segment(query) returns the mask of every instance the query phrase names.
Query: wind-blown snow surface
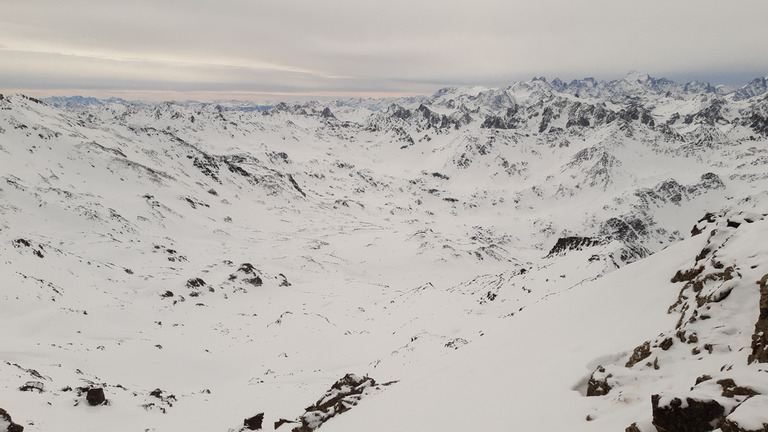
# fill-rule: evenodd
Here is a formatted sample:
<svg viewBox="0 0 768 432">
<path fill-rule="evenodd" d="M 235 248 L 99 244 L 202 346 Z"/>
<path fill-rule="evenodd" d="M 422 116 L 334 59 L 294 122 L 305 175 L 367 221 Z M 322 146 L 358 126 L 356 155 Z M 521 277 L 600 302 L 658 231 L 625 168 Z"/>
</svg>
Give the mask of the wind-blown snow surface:
<svg viewBox="0 0 768 432">
<path fill-rule="evenodd" d="M 731 93 L 698 83 L 682 85 L 635 74 L 611 83 L 528 81 L 503 89 L 446 89 L 427 99 L 357 100 L 262 107 L 233 104 L 168 103 L 144 105 L 120 101 L 50 100 L 48 104 L 18 95 L 0 99 L 0 319 L 5 330 L 0 348 L 0 405 L 26 430 L 238 430 L 246 418 L 263 411 L 268 431 L 279 418 L 295 420 L 345 373 L 368 374 L 380 383 L 397 381 L 364 398 L 354 409 L 323 424 L 322 430 L 620 430 L 635 422 L 642 431 L 652 430 L 650 394 L 685 395 L 701 374 L 717 375 L 720 365 L 731 364 L 737 385 L 746 378 L 762 393 L 760 363 L 746 364 L 759 307 L 760 243 L 768 231 L 761 215 L 766 203 L 768 99 L 757 83 Z M 714 241 L 740 276 L 740 288 L 715 307 L 742 308 L 708 321 L 680 324 L 680 310 L 667 311 L 682 295 L 675 273 L 695 266 L 701 249 Z M 695 329 L 701 341 L 730 349 L 710 350 L 687 340 L 661 352 L 655 337 Z M 608 394 L 586 397 L 588 383 L 599 365 L 612 372 Z M 645 340 L 661 367 L 624 363 Z M 760 398 L 734 409 L 733 419 L 759 423 Z M 104 387 L 108 405 L 89 406 L 81 389 Z M 739 404 L 705 389 L 731 411 Z M 724 336 L 702 323 L 717 323 L 732 330 Z M 703 234 L 684 241 L 697 220 Z M 694 347 L 706 353 L 707 361 L 690 355 Z M 26 382 L 44 389 L 19 392 Z M 708 211 L 726 216 L 699 220 Z"/>
</svg>

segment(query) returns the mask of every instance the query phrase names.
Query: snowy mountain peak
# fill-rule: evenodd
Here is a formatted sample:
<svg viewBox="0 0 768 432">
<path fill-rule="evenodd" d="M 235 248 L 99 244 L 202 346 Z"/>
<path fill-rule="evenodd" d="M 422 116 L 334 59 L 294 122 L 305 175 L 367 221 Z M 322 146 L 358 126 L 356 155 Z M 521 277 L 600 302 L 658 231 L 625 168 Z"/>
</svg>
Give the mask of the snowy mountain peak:
<svg viewBox="0 0 768 432">
<path fill-rule="evenodd" d="M 623 79 L 624 81 L 632 83 L 645 83 L 649 81 L 653 81 L 653 79 L 646 73 L 635 71 L 630 71 Z"/>
<path fill-rule="evenodd" d="M 768 91 L 768 77 L 758 77 L 746 85 L 735 91 L 734 96 L 734 100 L 742 100 L 747 99 L 764 94 Z"/>
</svg>

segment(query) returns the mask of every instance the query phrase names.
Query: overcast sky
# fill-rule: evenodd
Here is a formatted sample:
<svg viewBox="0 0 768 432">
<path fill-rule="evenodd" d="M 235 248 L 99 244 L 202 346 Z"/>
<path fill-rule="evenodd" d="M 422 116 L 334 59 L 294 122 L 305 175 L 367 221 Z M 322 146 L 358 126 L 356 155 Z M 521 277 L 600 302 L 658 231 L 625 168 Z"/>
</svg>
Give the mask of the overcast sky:
<svg viewBox="0 0 768 432">
<path fill-rule="evenodd" d="M 428 94 L 448 85 L 501 86 L 536 76 L 569 80 L 588 76 L 615 80 L 634 70 L 680 81 L 696 79 L 739 86 L 756 77 L 768 75 L 768 0 L 734 0 L 729 2 L 705 0 L 460 0 L 65 0 L 0 0 L 0 92 L 22 91 L 35 96 L 83 94 L 104 97 L 113 95 L 133 99 L 286 99 L 293 95 L 377 96 L 381 95 Z"/>
</svg>

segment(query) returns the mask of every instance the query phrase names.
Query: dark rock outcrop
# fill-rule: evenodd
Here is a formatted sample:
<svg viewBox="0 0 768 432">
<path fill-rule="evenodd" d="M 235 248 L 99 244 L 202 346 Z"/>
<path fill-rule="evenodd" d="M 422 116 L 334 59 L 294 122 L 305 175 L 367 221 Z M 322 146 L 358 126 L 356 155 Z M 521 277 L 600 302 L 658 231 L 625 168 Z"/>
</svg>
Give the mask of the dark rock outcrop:
<svg viewBox="0 0 768 432">
<path fill-rule="evenodd" d="M 242 263 L 239 268 L 237 272 L 244 273 L 245 275 L 250 277 L 243 278 L 243 282 L 250 284 L 256 287 L 259 287 L 263 285 L 263 281 L 258 270 L 250 263 Z M 229 276 L 229 280 L 233 281 L 237 279 L 238 275 L 236 273 Z"/>
<path fill-rule="evenodd" d="M 248 418 L 244 419 L 244 426 L 249 430 L 261 430 L 264 417 L 264 413 L 260 413 Z"/>
<path fill-rule="evenodd" d="M 713 99 L 710 104 L 710 105 L 703 108 L 698 112 L 694 114 L 687 115 L 684 120 L 684 123 L 689 124 L 704 124 L 712 126 L 718 124 L 726 124 L 730 122 L 723 116 L 723 114 L 725 103 L 722 99 Z"/>
<path fill-rule="evenodd" d="M 752 352 L 748 358 L 748 363 L 758 362 L 761 363 L 768 363 L 768 275 L 766 273 L 758 283 L 760 291 L 759 310 L 759 316 L 755 326 L 755 330 L 752 337 Z"/>
<path fill-rule="evenodd" d="M 657 394 L 652 396 L 652 406 L 653 418 L 652 422 L 659 432 L 695 432 L 710 431 L 715 429 L 717 421 L 724 413 L 724 407 L 714 400 L 699 400 L 687 397 L 684 404 L 680 398 L 673 398 L 667 405 L 660 405 L 661 396 Z"/>
<path fill-rule="evenodd" d="M 307 408 L 305 413 L 298 419 L 301 425 L 294 428 L 291 432 L 311 432 L 320 427 L 324 422 L 337 415 L 346 412 L 356 405 L 363 396 L 367 390 L 391 384 L 389 383 L 378 385 L 375 380 L 367 376 L 362 377 L 352 374 L 348 374 L 332 385 L 331 389 L 326 392 L 322 398 L 318 400 L 315 404 Z"/>
<path fill-rule="evenodd" d="M 635 348 L 630 358 L 627 362 L 625 366 L 628 368 L 630 368 L 636 364 L 647 358 L 651 355 L 650 342 L 646 341 L 641 345 Z"/>
<path fill-rule="evenodd" d="M 335 120 L 336 118 L 334 114 L 332 112 L 328 107 L 325 107 L 321 113 L 320 116 L 325 119 L 331 119 Z"/>
<path fill-rule="evenodd" d="M 44 385 L 42 382 L 38 381 L 27 381 L 24 385 L 19 388 L 20 391 L 36 391 L 40 393 L 44 393 Z"/>
<path fill-rule="evenodd" d="M 449 128 L 453 126 L 458 130 L 458 123 L 454 121 L 449 117 L 443 114 L 439 114 L 434 112 L 427 107 L 423 103 L 417 108 L 416 112 L 421 114 L 426 122 L 425 128 L 429 129 L 430 128 L 440 129 Z"/>
<path fill-rule="evenodd" d="M 9 413 L 4 409 L 0 408 L 0 425 L 7 423 L 6 428 L 7 432 L 23 432 L 24 427 L 18 424 L 13 422 L 11 417 Z"/>
<path fill-rule="evenodd" d="M 166 405 L 169 407 L 173 407 L 173 403 L 177 400 L 175 394 L 170 394 L 158 388 L 149 393 L 149 395 L 159 399 L 161 403 Z"/>
<path fill-rule="evenodd" d="M 651 127 L 655 127 L 655 122 L 649 110 L 641 105 L 634 104 L 625 109 L 621 110 L 618 115 L 620 119 L 626 122 L 637 121 L 638 119 L 641 123 Z"/>
<path fill-rule="evenodd" d="M 549 257 L 557 255 L 562 255 L 571 250 L 580 250 L 594 246 L 599 245 L 601 240 L 594 238 L 588 237 L 568 236 L 570 237 L 562 237 L 558 239 L 556 243 L 549 252 L 547 256 Z"/>
<path fill-rule="evenodd" d="M 603 366 L 598 366 L 591 376 L 587 384 L 587 389 L 586 396 L 590 397 L 595 396 L 602 396 L 609 393 L 612 388 L 608 383 L 608 380 L 613 376 L 607 372 Z"/>
<path fill-rule="evenodd" d="M 185 285 L 189 288 L 200 288 L 206 285 L 205 281 L 200 278 L 192 278 L 194 279 L 189 279 Z"/>
<path fill-rule="evenodd" d="M 736 396 L 753 396 L 759 394 L 758 392 L 748 387 L 741 386 L 737 385 L 733 379 L 729 378 L 725 378 L 717 381 L 717 385 L 718 383 L 722 388 L 722 396 L 732 398 Z"/>
<path fill-rule="evenodd" d="M 745 123 L 756 133 L 763 135 L 768 135 L 768 117 L 761 115 L 757 113 L 754 113 L 745 120 Z"/>
<path fill-rule="evenodd" d="M 189 155 L 188 157 L 192 159 L 192 165 L 200 171 L 200 172 L 209 177 L 218 183 L 221 183 L 219 176 L 219 171 L 220 167 L 215 157 L 201 151 L 195 156 Z"/>
<path fill-rule="evenodd" d="M 514 107 L 507 108 L 506 112 L 502 115 L 491 115 L 486 118 L 480 128 L 499 129 L 516 129 L 521 121 L 515 116 L 518 114 L 519 108 L 516 106 Z"/>
<path fill-rule="evenodd" d="M 294 178 L 291 174 L 288 174 L 288 179 L 291 184 L 294 188 L 296 190 L 304 197 L 307 197 L 307 195 L 302 189 Z"/>
<path fill-rule="evenodd" d="M 103 388 L 91 388 L 87 390 L 86 399 L 90 406 L 96 406 L 104 404 L 106 401 L 104 390 Z"/>
</svg>

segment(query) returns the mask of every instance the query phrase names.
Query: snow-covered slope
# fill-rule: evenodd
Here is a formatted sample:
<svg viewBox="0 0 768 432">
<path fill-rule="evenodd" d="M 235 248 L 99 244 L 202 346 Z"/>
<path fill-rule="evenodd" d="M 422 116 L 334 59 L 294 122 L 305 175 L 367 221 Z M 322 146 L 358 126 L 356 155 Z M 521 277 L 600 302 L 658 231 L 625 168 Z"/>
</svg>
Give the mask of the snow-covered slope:
<svg viewBox="0 0 768 432">
<path fill-rule="evenodd" d="M 678 84 L 639 73 L 614 82 L 530 80 L 501 89 L 444 89 L 431 97 L 265 106 L 230 102 L 137 104 L 117 99 L 59 98 L 44 102 L 18 95 L 0 97 L 0 319 L 5 330 L 0 350 L 0 405 L 24 430 L 235 430 L 262 422 L 267 431 L 286 418 L 279 430 L 419 430 L 564 430 L 654 430 L 651 394 L 658 412 L 691 392 L 722 407 L 720 427 L 759 421 L 760 397 L 726 396 L 714 383 L 727 379 L 765 395 L 758 323 L 765 228 L 768 96 L 758 80 L 732 93 L 701 83 Z"/>
<path fill-rule="evenodd" d="M 765 336 L 755 323 L 764 322 L 765 276 L 768 260 L 763 246 L 768 237 L 768 226 L 761 215 L 744 214 L 715 218 L 698 226 L 710 234 L 691 238 L 597 280 L 548 296 L 500 323 L 471 346 L 452 357 L 444 357 L 412 369 L 409 378 L 368 403 L 339 418 L 328 431 L 373 430 L 623 430 L 632 425 L 642 431 L 665 430 L 700 430 L 682 409 L 665 417 L 658 407 L 671 406 L 675 397 L 720 405 L 719 415 L 709 419 L 722 424 L 736 421 L 760 426 L 768 421 L 767 413 L 756 408 L 765 396 L 754 396 L 754 401 L 745 403 L 749 396 L 768 393 L 767 366 L 755 360 L 755 355 L 765 357 Z M 690 424 L 676 427 L 664 422 L 669 418 L 689 420 Z M 658 395 L 658 406 L 652 410 L 653 395 Z"/>
</svg>

